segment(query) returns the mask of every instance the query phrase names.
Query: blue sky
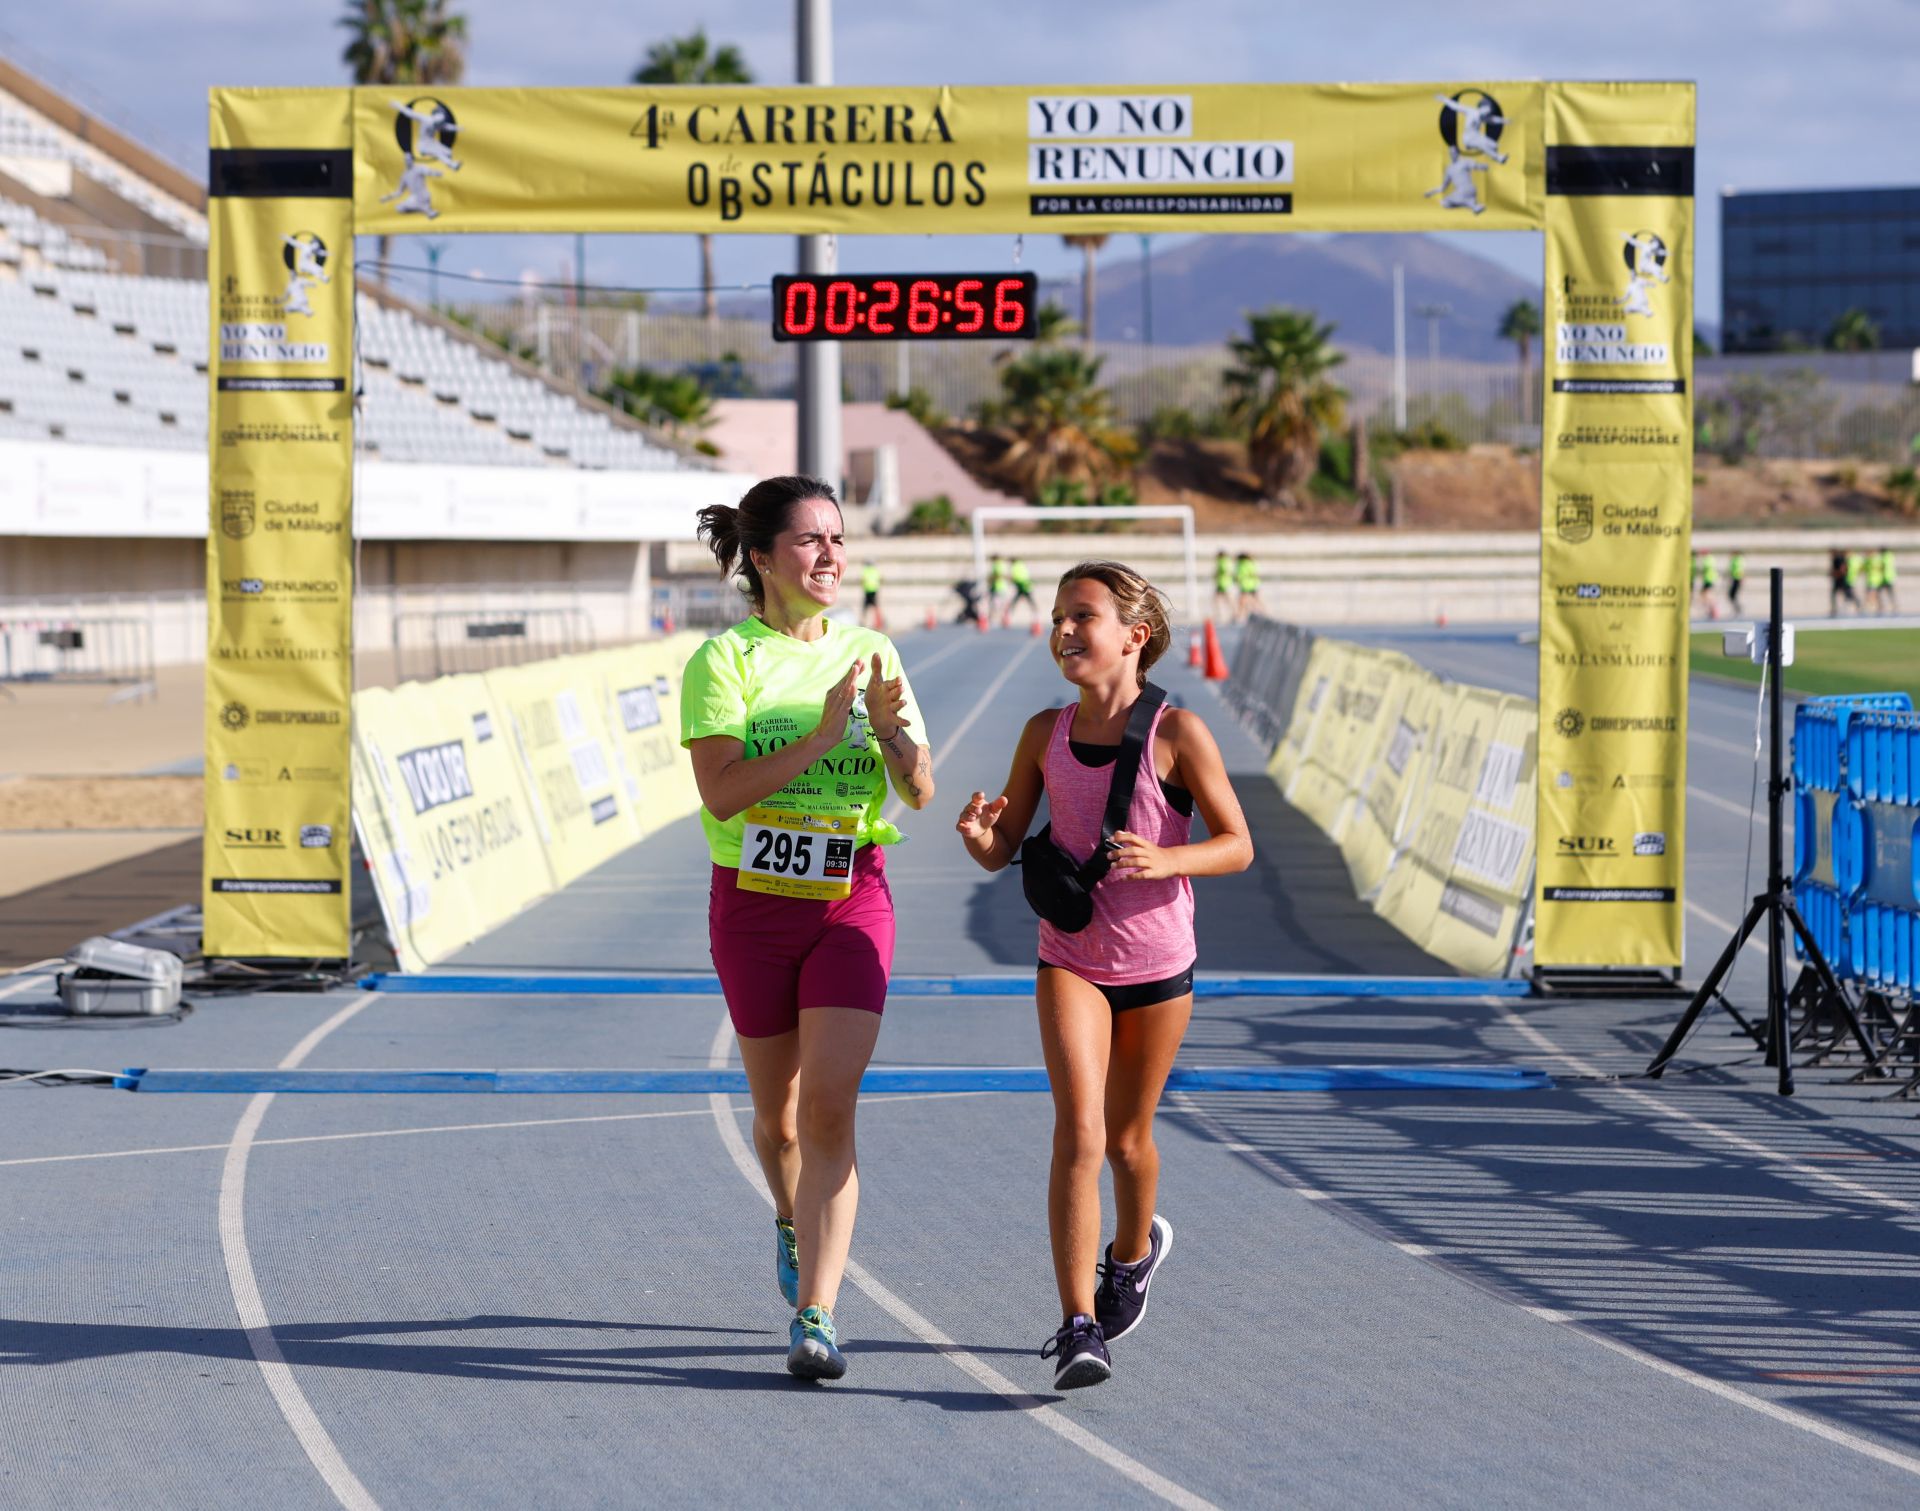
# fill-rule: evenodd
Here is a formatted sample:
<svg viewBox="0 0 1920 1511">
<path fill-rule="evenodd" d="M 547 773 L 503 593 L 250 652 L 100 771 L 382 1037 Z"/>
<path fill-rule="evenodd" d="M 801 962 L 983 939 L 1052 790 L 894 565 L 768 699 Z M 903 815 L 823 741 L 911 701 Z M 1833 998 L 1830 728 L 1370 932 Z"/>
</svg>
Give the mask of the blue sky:
<svg viewBox="0 0 1920 1511">
<path fill-rule="evenodd" d="M 1337 6 L 1266 0 L 969 0 L 963 7 L 841 0 L 834 6 L 835 70 L 839 83 L 1091 84 L 1544 78 L 1691 79 L 1699 85 L 1699 307 L 1704 320 L 1718 319 L 1720 189 L 1908 184 L 1920 178 L 1920 4 L 1913 0 L 1609 0 L 1603 5 L 1470 6 L 1421 0 L 1348 0 Z M 205 90 L 214 85 L 313 85 L 345 82 L 338 0 L 159 0 L 63 0 L 59 5 L 10 6 L 0 27 L 0 50 L 199 172 L 205 140 Z M 471 85 L 623 84 L 650 41 L 703 23 L 713 39 L 739 44 L 761 82 L 793 81 L 792 0 L 711 0 L 701 7 L 636 7 L 611 0 L 468 0 Z M 848 238 L 841 265 L 851 268 L 1007 266 L 1014 252 L 1009 238 Z M 691 283 L 697 266 L 690 237 L 590 239 L 587 276 L 596 283 Z M 441 268 L 514 275 L 527 268 L 558 277 L 571 268 L 571 238 L 474 238 L 453 242 Z M 723 282 L 758 281 L 791 264 L 790 238 L 720 238 L 716 245 Z M 1539 276 L 1535 236 L 1485 234 L 1459 239 L 1526 276 Z M 1051 237 L 1028 239 L 1023 262 L 1045 273 L 1077 270 L 1078 258 Z M 1116 238 L 1105 257 L 1137 257 L 1136 238 Z"/>
</svg>

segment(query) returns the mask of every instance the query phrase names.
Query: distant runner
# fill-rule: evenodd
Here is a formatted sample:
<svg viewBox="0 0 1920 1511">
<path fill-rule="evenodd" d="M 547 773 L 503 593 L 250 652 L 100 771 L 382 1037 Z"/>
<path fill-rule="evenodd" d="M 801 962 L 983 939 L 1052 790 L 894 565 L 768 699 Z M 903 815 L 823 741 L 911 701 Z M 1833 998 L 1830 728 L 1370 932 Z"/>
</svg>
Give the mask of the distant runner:
<svg viewBox="0 0 1920 1511">
<path fill-rule="evenodd" d="M 1728 597 L 1731 612 L 1736 615 L 1741 612 L 1740 597 L 1745 577 L 1745 557 L 1742 551 L 1736 550 L 1730 554 Z"/>
<path fill-rule="evenodd" d="M 1239 595 L 1236 607 L 1236 617 L 1243 621 L 1254 613 L 1266 614 L 1266 608 L 1260 593 L 1261 581 L 1259 569 L 1249 553 L 1241 552 L 1236 560 L 1236 578 Z"/>
<path fill-rule="evenodd" d="M 876 630 L 884 629 L 884 618 L 880 605 L 881 571 L 874 562 L 868 561 L 863 566 L 861 574 L 861 585 L 863 593 L 862 626 Z"/>
<path fill-rule="evenodd" d="M 989 622 L 998 617 L 1007 609 L 1010 592 L 1010 576 L 1006 562 L 996 554 L 991 558 L 989 568 L 988 605 L 988 616 Z"/>
<path fill-rule="evenodd" d="M 1213 617 L 1223 623 L 1229 622 L 1234 616 L 1235 611 L 1233 593 L 1235 579 L 1233 559 L 1227 551 L 1217 551 L 1214 567 Z"/>
<path fill-rule="evenodd" d="M 901 837 L 880 815 L 889 784 L 915 810 L 934 795 L 930 751 L 912 736 L 921 719 L 893 644 L 884 635 L 829 620 L 846 564 L 843 518 L 829 485 L 808 477 L 776 477 L 757 483 L 737 505 L 702 508 L 698 530 L 728 577 L 742 577 L 754 614 L 702 644 L 685 668 L 681 737 L 692 758 L 710 856 L 709 942 L 751 1091 L 754 1145 L 776 1206 L 776 1278 L 794 1308 L 787 1368 L 801 1378 L 834 1379 L 846 1373 L 832 1314 L 847 1258 L 858 1199 L 854 1130 L 857 1089 L 877 1041 L 894 947 L 895 922 L 882 849 Z"/>
<path fill-rule="evenodd" d="M 1040 919 L 1036 1001 L 1055 1114 L 1048 1206 L 1054 1270 L 1065 1321 L 1041 1352 L 1056 1361 L 1056 1390 L 1099 1384 L 1111 1375 L 1109 1344 L 1130 1332 L 1145 1315 L 1151 1281 L 1170 1251 L 1173 1229 L 1155 1210 L 1160 1166 L 1152 1132 L 1154 1114 L 1191 1014 L 1195 947 L 1191 877 L 1244 871 L 1253 855 L 1248 828 L 1212 735 L 1196 713 L 1166 708 L 1145 676 L 1172 638 L 1164 599 L 1143 576 L 1116 562 L 1090 560 L 1064 574 L 1054 601 L 1051 652 L 1078 700 L 1027 720 L 1001 796 L 973 793 L 955 825 L 971 857 L 989 872 L 1006 868 L 1021 847 L 1044 790 L 1052 823 L 1026 847 L 1029 895 L 1040 846 L 1057 847 L 1062 865 L 1083 865 L 1102 844 L 1105 805 L 1130 725 L 1143 746 L 1126 822 L 1106 841 L 1111 868 L 1091 888 L 1091 920 L 1077 931 Z M 1100 1261 L 1102 1161 L 1112 1166 L 1117 1216 L 1116 1235 Z M 1196 804 L 1211 838 L 1189 843 Z"/>
<path fill-rule="evenodd" d="M 1038 621 L 1038 608 L 1031 591 L 1032 579 L 1030 570 L 1022 557 L 1014 557 L 1008 569 L 1013 591 L 1013 595 L 1003 615 L 1003 627 L 1010 624 L 1012 609 L 1023 601 L 1027 604 L 1031 621 Z"/>
<path fill-rule="evenodd" d="M 1882 576 L 1887 613 L 1897 615 L 1899 611 L 1897 600 L 1897 567 L 1894 551 L 1889 545 L 1881 549 Z"/>
</svg>

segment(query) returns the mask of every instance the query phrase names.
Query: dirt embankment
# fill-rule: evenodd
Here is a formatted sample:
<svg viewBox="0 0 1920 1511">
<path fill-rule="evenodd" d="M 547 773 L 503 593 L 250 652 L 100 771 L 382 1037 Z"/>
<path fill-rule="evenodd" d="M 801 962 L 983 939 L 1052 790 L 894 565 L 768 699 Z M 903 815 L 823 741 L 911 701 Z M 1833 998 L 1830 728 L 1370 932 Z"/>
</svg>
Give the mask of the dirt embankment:
<svg viewBox="0 0 1920 1511">
<path fill-rule="evenodd" d="M 197 829 L 202 824 L 202 780 L 199 776 L 67 777 L 20 776 L 0 780 L 0 832 Z"/>
</svg>

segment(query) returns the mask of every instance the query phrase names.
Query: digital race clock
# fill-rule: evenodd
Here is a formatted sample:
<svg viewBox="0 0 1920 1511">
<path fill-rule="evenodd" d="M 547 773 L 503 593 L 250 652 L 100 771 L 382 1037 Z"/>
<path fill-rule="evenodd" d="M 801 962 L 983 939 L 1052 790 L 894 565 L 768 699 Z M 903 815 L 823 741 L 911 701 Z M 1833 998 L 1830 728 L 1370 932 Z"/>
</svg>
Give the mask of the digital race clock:
<svg viewBox="0 0 1920 1511">
<path fill-rule="evenodd" d="M 1037 277 L 1033 273 L 995 274 L 938 273 L 893 275 L 777 275 L 773 280 L 773 334 L 775 341 L 965 339 L 1031 339 L 1036 327 Z"/>
</svg>

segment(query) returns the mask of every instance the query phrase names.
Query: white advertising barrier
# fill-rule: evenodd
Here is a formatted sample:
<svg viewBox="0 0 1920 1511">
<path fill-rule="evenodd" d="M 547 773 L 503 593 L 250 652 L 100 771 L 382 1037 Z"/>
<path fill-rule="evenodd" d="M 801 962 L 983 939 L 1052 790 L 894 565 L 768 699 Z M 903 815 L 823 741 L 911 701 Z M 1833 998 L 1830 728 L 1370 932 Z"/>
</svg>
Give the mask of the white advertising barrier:
<svg viewBox="0 0 1920 1511">
<path fill-rule="evenodd" d="M 527 790 L 500 710 L 482 677 L 467 675 L 355 693 L 352 776 L 354 821 L 400 966 L 414 972 L 438 962 L 553 891 L 556 884 L 527 799 Z"/>
</svg>

